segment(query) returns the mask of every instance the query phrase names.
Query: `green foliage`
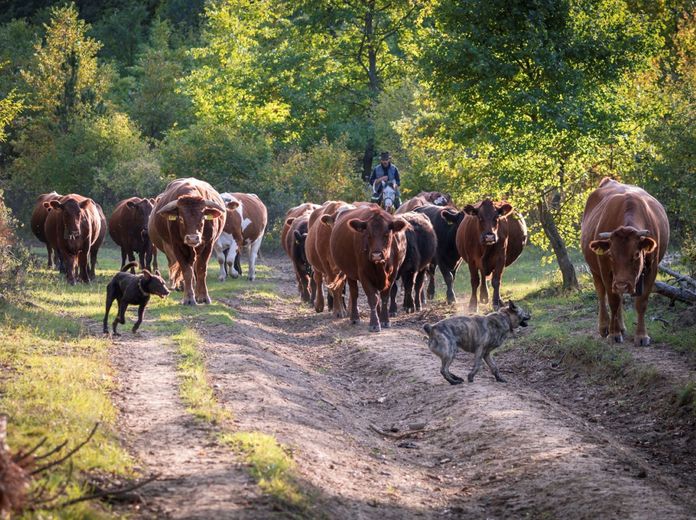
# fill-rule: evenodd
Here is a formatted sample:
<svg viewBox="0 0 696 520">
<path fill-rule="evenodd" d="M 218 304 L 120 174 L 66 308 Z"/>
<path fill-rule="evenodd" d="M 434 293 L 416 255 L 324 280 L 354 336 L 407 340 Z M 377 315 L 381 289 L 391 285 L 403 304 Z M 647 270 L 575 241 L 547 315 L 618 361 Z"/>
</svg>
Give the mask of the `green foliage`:
<svg viewBox="0 0 696 520">
<path fill-rule="evenodd" d="M 131 1 L 102 14 L 93 26 L 91 33 L 102 45 L 100 55 L 107 60 L 113 60 L 122 67 L 126 67 L 134 65 L 139 46 L 145 42 L 145 29 L 144 25 L 148 14 L 146 7 L 141 2 Z"/>
</svg>

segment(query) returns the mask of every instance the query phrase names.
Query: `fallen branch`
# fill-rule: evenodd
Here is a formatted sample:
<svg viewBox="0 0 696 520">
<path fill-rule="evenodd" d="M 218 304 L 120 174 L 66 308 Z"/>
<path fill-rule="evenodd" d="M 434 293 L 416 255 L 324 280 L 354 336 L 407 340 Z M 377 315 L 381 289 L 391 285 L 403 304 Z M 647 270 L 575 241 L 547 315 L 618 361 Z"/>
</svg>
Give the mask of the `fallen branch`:
<svg viewBox="0 0 696 520">
<path fill-rule="evenodd" d="M 678 301 L 692 305 L 696 302 L 696 292 L 685 289 L 672 286 L 663 282 L 655 282 L 653 291 L 674 301 Z"/>
<path fill-rule="evenodd" d="M 90 433 L 86 439 L 71 450 L 63 457 L 44 465 L 37 468 L 30 473 L 32 476 L 40 473 L 50 468 L 58 465 L 62 463 L 68 459 L 78 451 L 90 441 L 94 435 L 100 423 L 96 422 L 93 428 Z M 38 458 L 44 458 L 44 456 Z"/>
<path fill-rule="evenodd" d="M 428 433 L 436 431 L 443 430 L 445 427 L 429 428 L 423 428 L 410 430 L 403 432 L 390 432 L 384 431 L 378 428 L 374 425 L 370 423 L 369 428 L 380 435 L 391 439 L 398 440 L 409 437 L 416 434 L 421 433 Z"/>
<path fill-rule="evenodd" d="M 696 290 L 696 280 L 690 276 L 682 274 L 667 267 L 660 263 L 658 266 L 659 271 L 663 272 L 673 277 L 677 283 L 687 285 Z"/>
<path fill-rule="evenodd" d="M 159 478 L 160 474 L 155 474 L 148 477 L 148 478 L 130 486 L 114 489 L 110 489 L 87 495 L 61 503 L 56 505 L 53 509 L 60 509 L 80 502 L 102 498 L 112 497 L 111 498 L 123 495 L 131 492 L 142 487 L 151 482 Z"/>
</svg>

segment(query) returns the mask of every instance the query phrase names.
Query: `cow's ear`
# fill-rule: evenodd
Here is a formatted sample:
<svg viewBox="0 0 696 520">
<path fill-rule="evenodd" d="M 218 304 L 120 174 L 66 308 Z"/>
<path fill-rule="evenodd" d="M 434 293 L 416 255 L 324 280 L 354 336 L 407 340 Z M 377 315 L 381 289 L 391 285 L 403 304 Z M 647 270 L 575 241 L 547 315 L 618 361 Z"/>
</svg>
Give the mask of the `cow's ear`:
<svg viewBox="0 0 696 520">
<path fill-rule="evenodd" d="M 362 232 L 366 230 L 367 226 L 367 222 L 359 219 L 352 219 L 348 221 L 348 225 L 354 230 L 358 232 Z"/>
<path fill-rule="evenodd" d="M 321 222 L 326 225 L 328 226 L 332 226 L 335 222 L 335 216 L 333 215 L 323 215 L 321 218 Z"/>
<path fill-rule="evenodd" d="M 657 247 L 657 242 L 653 238 L 649 237 L 642 237 L 639 242 L 639 246 L 642 251 L 647 254 L 654 252 Z"/>
<path fill-rule="evenodd" d="M 161 274 L 159 270 L 156 270 L 155 273 L 156 276 L 161 277 Z"/>
<path fill-rule="evenodd" d="M 504 218 L 508 216 L 512 213 L 513 209 L 513 208 L 510 204 L 506 203 L 503 204 L 497 208 L 497 212 L 500 218 Z"/>
<path fill-rule="evenodd" d="M 285 220 L 285 225 L 290 226 L 294 222 L 295 218 L 296 217 L 290 217 Z"/>
<path fill-rule="evenodd" d="M 152 278 L 152 275 L 149 270 L 145 269 L 143 269 L 142 272 L 143 277 L 146 282 Z"/>
<path fill-rule="evenodd" d="M 448 209 L 443 209 L 439 212 L 444 220 L 451 224 L 453 224 L 457 222 L 459 215 L 459 213 L 455 211 Z"/>
<path fill-rule="evenodd" d="M 234 210 L 238 208 L 240 204 L 238 200 L 232 200 L 228 202 L 225 205 L 228 210 Z"/>
<path fill-rule="evenodd" d="M 604 255 L 610 248 L 612 242 L 608 239 L 604 239 L 600 240 L 596 240 L 592 241 L 589 245 L 590 249 L 598 255 Z"/>
<path fill-rule="evenodd" d="M 90 204 L 91 200 L 92 199 L 87 199 L 79 203 L 79 207 L 82 209 L 84 209 Z"/>
<path fill-rule="evenodd" d="M 207 220 L 211 220 L 215 219 L 219 217 L 223 214 L 223 212 L 216 208 L 210 207 L 206 207 L 203 212 L 204 214 L 204 218 Z"/>
<path fill-rule="evenodd" d="M 132 209 L 136 207 L 136 204 L 132 201 L 128 201 L 126 204 L 126 206 Z"/>
<path fill-rule="evenodd" d="M 476 216 L 478 213 L 478 209 L 475 207 L 469 204 L 464 207 L 463 211 L 468 215 L 472 216 Z"/>
<path fill-rule="evenodd" d="M 48 204 L 50 208 L 55 209 L 62 209 L 63 206 L 62 203 L 56 200 L 53 200 L 47 203 L 44 203 L 44 205 Z"/>
<path fill-rule="evenodd" d="M 300 231 L 296 229 L 294 232 L 295 243 L 298 245 L 303 237 L 303 236 L 300 232 Z"/>
<path fill-rule="evenodd" d="M 408 224 L 405 220 L 401 219 L 395 219 L 389 226 L 393 231 L 397 233 L 402 231 L 405 230 L 408 225 Z"/>
<path fill-rule="evenodd" d="M 155 198 L 150 198 L 148 199 L 154 207 L 154 204 L 155 206 L 156 200 Z"/>
</svg>

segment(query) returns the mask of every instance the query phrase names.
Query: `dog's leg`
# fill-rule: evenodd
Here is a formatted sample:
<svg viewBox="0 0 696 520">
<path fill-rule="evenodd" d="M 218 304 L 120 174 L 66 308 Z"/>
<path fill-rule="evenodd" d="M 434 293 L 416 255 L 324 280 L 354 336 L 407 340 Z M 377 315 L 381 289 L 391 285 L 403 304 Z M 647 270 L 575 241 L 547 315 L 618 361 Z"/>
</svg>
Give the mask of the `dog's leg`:
<svg viewBox="0 0 696 520">
<path fill-rule="evenodd" d="M 117 325 L 120 323 L 125 325 L 125 312 L 127 308 L 128 304 L 122 301 L 118 301 L 118 310 L 117 315 L 112 325 L 113 331 L 113 336 L 120 336 L 120 333 L 117 332 Z"/>
<path fill-rule="evenodd" d="M 476 374 L 480 369 L 482 365 L 483 350 L 483 346 L 479 346 L 475 353 L 475 361 L 472 370 L 468 375 L 468 382 L 473 382 Z"/>
<path fill-rule="evenodd" d="M 132 333 L 136 333 L 143 320 L 144 312 L 147 303 L 143 303 L 139 305 L 138 312 L 138 318 L 132 329 Z"/>
<path fill-rule="evenodd" d="M 113 301 L 114 297 L 112 284 L 107 284 L 106 301 L 106 308 L 103 323 L 103 330 L 104 334 L 108 334 L 108 318 Z"/>
<path fill-rule="evenodd" d="M 500 375 L 499 370 L 496 364 L 492 358 L 490 352 L 488 352 L 482 357 L 495 377 L 496 381 L 506 383 L 507 381 Z"/>
<path fill-rule="evenodd" d="M 431 339 L 428 345 L 430 350 L 441 359 L 441 368 L 440 373 L 450 384 L 455 385 L 463 383 L 463 379 L 450 372 L 449 368 L 454 359 L 455 359 L 457 346 L 446 340 L 435 340 Z"/>
</svg>

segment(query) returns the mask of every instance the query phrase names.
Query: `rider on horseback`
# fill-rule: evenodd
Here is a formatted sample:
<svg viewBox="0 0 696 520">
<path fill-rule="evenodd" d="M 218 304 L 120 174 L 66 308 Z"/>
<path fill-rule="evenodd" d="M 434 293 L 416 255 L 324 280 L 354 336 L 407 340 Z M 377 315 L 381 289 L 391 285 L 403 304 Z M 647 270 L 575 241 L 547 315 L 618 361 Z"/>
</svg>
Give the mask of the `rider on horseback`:
<svg viewBox="0 0 696 520">
<path fill-rule="evenodd" d="M 380 155 L 380 164 L 374 168 L 370 177 L 369 182 L 373 188 L 372 197 L 372 202 L 379 203 L 383 190 L 378 188 L 378 186 L 383 186 L 383 182 L 374 182 L 378 180 L 386 181 L 386 185 L 391 185 L 396 192 L 396 197 L 394 201 L 394 206 L 397 210 L 401 203 L 400 193 L 399 189 L 400 185 L 400 178 L 398 170 L 391 162 L 391 157 L 389 152 L 382 152 Z"/>
</svg>

